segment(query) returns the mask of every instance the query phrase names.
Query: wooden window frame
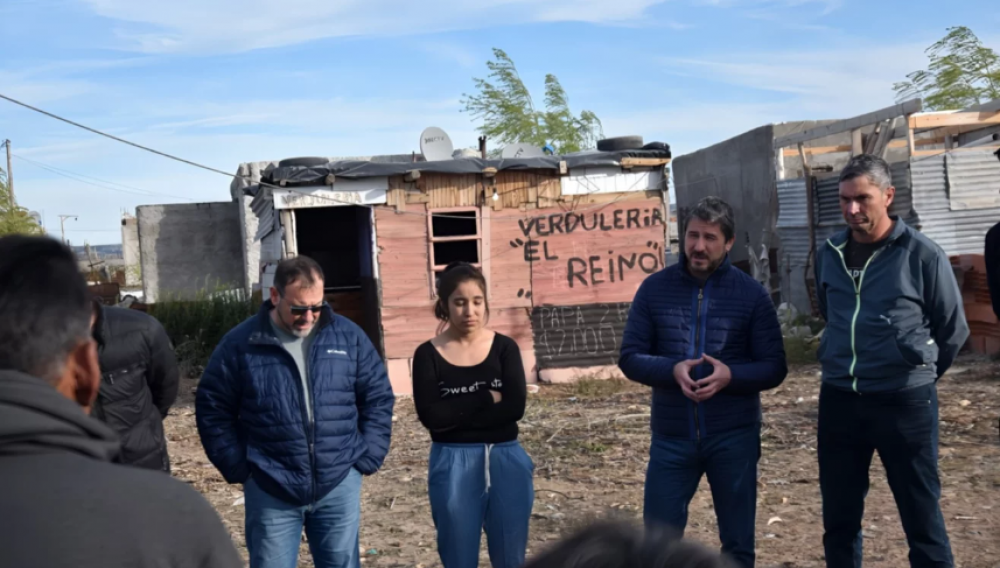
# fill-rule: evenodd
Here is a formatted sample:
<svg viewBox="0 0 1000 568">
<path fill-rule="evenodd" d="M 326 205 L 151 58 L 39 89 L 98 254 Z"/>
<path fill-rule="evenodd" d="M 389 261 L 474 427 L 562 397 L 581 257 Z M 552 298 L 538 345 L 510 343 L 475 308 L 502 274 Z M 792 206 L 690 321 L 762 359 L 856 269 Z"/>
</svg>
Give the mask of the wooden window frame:
<svg viewBox="0 0 1000 568">
<path fill-rule="evenodd" d="M 428 268 L 428 277 L 431 300 L 436 298 L 436 272 L 444 269 L 446 265 L 440 265 L 436 264 L 434 253 L 434 243 L 469 241 L 473 240 L 477 241 L 478 263 L 469 263 L 480 269 L 488 279 L 489 269 L 489 259 L 484 258 L 484 251 L 488 251 L 488 233 L 490 229 L 489 216 L 489 207 L 484 207 L 467 206 L 463 207 L 438 208 L 428 211 L 427 220 Z M 475 213 L 476 227 L 476 236 L 435 237 L 433 229 L 433 216 L 441 214 L 446 215 L 456 213 Z"/>
</svg>

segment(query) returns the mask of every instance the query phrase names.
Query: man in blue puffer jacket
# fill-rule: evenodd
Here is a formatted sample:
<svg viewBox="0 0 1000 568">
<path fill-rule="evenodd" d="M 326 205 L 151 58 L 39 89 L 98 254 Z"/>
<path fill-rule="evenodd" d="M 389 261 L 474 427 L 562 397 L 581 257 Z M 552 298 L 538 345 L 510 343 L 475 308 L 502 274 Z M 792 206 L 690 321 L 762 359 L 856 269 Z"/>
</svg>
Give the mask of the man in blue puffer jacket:
<svg viewBox="0 0 1000 568">
<path fill-rule="evenodd" d="M 938 471 L 938 405 L 936 382 L 948 370 L 969 335 L 962 299 L 948 256 L 932 240 L 887 213 L 895 194 L 889 166 L 883 159 L 868 154 L 853 157 L 840 175 L 839 198 L 847 229 L 816 248 L 816 287 L 821 312 L 827 322 L 818 353 L 822 368 L 817 445 L 822 496 L 826 563 L 829 568 L 859 568 L 862 563 L 862 522 L 872 457 L 877 450 L 897 504 L 910 549 L 909 560 L 913 568 L 951 568 L 954 564 L 939 500 L 941 487 Z"/>
<path fill-rule="evenodd" d="M 244 483 L 246 515 L 246 538 L 251 568 L 282 568 L 295 566 L 304 525 L 315 565 L 319 568 L 356 568 L 360 565 L 358 538 L 362 474 L 371 475 L 380 468 L 389 448 L 394 398 L 382 361 L 368 338 L 356 324 L 334 313 L 324 300 L 324 275 L 317 262 L 301 256 L 279 263 L 270 297 L 258 314 L 228 332 L 214 353 L 199 384 L 196 402 L 197 427 L 207 455 L 229 483 Z"/>
<path fill-rule="evenodd" d="M 771 298 L 758 282 L 729 263 L 728 254 L 734 243 L 735 230 L 731 206 L 716 197 L 706 197 L 689 213 L 684 231 L 684 252 L 679 262 L 644 280 L 633 301 L 624 334 L 619 365 L 628 379 L 653 387 L 652 426 L 653 436 L 645 489 L 644 517 L 648 524 L 666 524 L 683 532 L 687 522 L 688 508 L 703 474 L 707 475 L 712 492 L 723 550 L 745 568 L 755 566 L 755 520 L 761 419 L 760 392 L 780 385 L 786 377 L 787 367 L 780 325 Z"/>
</svg>

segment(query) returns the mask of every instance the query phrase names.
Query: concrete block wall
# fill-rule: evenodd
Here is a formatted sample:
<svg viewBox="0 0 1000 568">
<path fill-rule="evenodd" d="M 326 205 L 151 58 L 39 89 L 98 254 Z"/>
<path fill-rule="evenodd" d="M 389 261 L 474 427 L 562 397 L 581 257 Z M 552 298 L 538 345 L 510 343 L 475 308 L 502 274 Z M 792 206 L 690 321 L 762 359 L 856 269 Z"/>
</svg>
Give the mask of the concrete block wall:
<svg viewBox="0 0 1000 568">
<path fill-rule="evenodd" d="M 233 289 L 245 287 L 245 279 L 239 209 L 241 202 L 222 202 L 141 206 L 137 208 L 138 232 L 145 302 L 157 302 L 167 297 L 190 298 L 206 288 L 213 290 L 218 286 Z"/>
<path fill-rule="evenodd" d="M 130 215 L 127 215 L 122 217 L 122 236 L 123 254 L 125 270 L 125 287 L 138 287 L 142 285 L 141 270 L 141 261 L 138 226 L 138 219 Z"/>
</svg>

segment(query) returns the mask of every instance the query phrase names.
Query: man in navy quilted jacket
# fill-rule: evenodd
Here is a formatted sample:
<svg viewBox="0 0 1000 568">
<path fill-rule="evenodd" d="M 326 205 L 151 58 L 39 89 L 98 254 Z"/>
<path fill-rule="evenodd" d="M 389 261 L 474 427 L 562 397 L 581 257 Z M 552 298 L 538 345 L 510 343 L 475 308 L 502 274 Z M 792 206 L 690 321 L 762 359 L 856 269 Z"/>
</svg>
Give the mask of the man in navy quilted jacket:
<svg viewBox="0 0 1000 568">
<path fill-rule="evenodd" d="M 358 539 L 362 475 L 371 475 L 381 467 L 390 443 L 394 398 L 383 363 L 367 336 L 352 322 L 334 313 L 324 299 L 324 275 L 318 263 L 302 256 L 280 262 L 268 300 L 257 314 L 228 333 L 214 352 L 199 385 L 196 402 L 197 427 L 207 455 L 229 483 L 245 485 L 246 539 L 251 568 L 295 568 L 304 526 L 316 568 L 356 568 L 360 565 Z"/>
<path fill-rule="evenodd" d="M 619 365 L 628 379 L 653 387 L 652 438 L 645 490 L 644 517 L 648 525 L 667 525 L 683 532 L 687 522 L 689 505 L 704 473 L 708 477 L 717 516 L 723 551 L 744 567 L 754 567 L 757 466 L 760 455 L 761 408 L 759 392 L 779 386 L 788 374 L 780 326 L 772 300 L 764 288 L 748 274 L 731 266 L 728 258 L 735 236 L 733 209 L 720 198 L 706 197 L 688 214 L 684 230 L 684 251 L 679 262 L 644 280 L 633 301 L 624 334 Z"/>
</svg>

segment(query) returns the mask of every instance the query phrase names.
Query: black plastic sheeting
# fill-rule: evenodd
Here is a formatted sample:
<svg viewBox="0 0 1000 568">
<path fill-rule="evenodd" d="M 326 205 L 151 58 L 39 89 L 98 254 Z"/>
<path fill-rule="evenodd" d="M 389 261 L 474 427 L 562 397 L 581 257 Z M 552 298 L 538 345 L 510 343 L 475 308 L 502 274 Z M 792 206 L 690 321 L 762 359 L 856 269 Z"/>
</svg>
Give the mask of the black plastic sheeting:
<svg viewBox="0 0 1000 568">
<path fill-rule="evenodd" d="M 611 152 L 587 151 L 559 156 L 549 156 L 533 158 L 499 159 L 464 158 L 436 161 L 378 163 L 366 161 L 338 161 L 316 166 L 295 166 L 277 167 L 264 174 L 262 182 L 273 184 L 282 181 L 291 186 L 305 186 L 324 185 L 328 174 L 343 179 L 358 179 L 374 177 L 403 175 L 411 171 L 459 175 L 468 174 L 481 174 L 485 168 L 495 167 L 497 171 L 514 170 L 559 170 L 561 161 L 570 169 L 582 167 L 619 167 L 623 158 L 671 158 L 669 146 L 664 145 L 664 149 L 639 149 Z"/>
</svg>

